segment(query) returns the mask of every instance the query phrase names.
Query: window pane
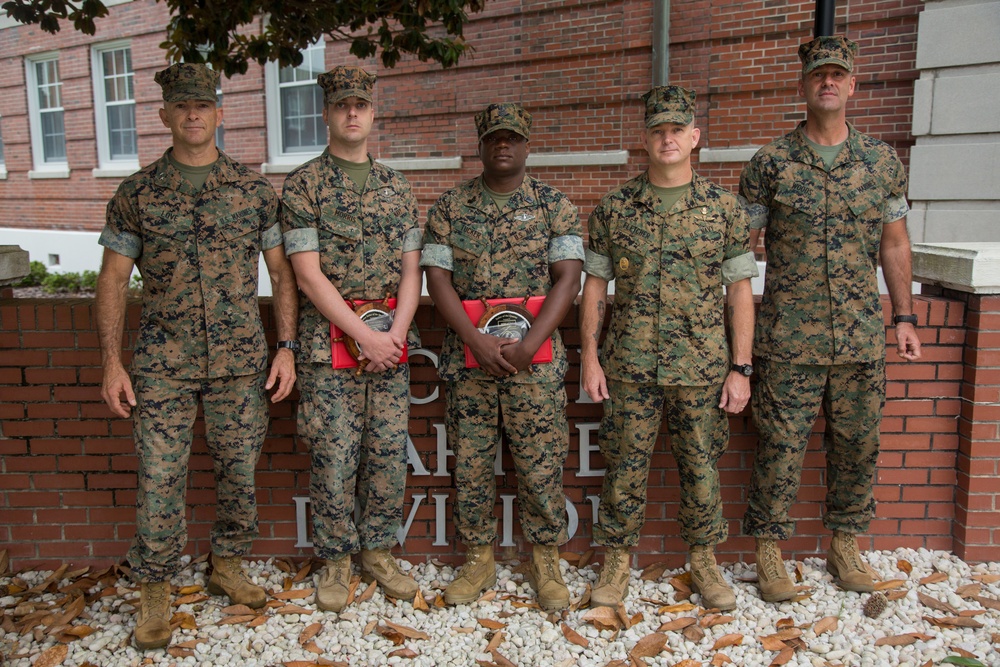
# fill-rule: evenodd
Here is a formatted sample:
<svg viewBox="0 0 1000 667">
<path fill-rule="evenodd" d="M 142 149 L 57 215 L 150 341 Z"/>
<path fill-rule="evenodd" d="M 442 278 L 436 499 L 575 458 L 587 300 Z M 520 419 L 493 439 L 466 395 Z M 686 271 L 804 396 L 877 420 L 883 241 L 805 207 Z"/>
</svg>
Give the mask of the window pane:
<svg viewBox="0 0 1000 667">
<path fill-rule="evenodd" d="M 285 88 L 281 92 L 281 103 L 283 112 L 282 125 L 282 143 L 285 152 L 312 152 L 326 144 L 325 127 L 322 117 L 322 92 L 318 86 Z"/>
<path fill-rule="evenodd" d="M 137 156 L 137 136 L 134 118 L 134 105 L 108 106 L 109 147 L 111 159 L 119 159 Z"/>
<path fill-rule="evenodd" d="M 40 114 L 44 162 L 64 162 L 66 158 L 65 147 L 65 135 L 62 111 L 49 111 Z"/>
</svg>

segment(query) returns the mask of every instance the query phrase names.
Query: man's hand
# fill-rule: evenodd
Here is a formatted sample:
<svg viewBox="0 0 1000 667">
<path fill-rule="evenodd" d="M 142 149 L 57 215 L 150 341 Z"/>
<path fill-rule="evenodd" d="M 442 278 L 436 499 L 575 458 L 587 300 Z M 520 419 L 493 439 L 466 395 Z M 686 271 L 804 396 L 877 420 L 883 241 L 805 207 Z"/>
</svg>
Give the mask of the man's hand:
<svg viewBox="0 0 1000 667">
<path fill-rule="evenodd" d="M 516 339 L 499 337 L 478 332 L 470 340 L 466 341 L 481 368 L 494 377 L 505 377 L 515 374 L 518 369 L 506 359 L 503 353 L 503 348 L 518 343 Z"/>
<path fill-rule="evenodd" d="M 532 360 L 537 350 L 530 350 L 523 340 L 511 339 L 514 340 L 514 344 L 503 346 L 500 351 L 503 358 L 519 372 L 528 370 L 532 364 Z"/>
<path fill-rule="evenodd" d="M 105 368 L 103 376 L 101 396 L 115 416 L 125 418 L 129 417 L 131 408 L 137 405 L 130 378 L 122 365 L 118 365 L 112 368 Z M 122 397 L 126 400 L 123 404 Z"/>
<path fill-rule="evenodd" d="M 720 402 L 718 407 L 730 414 L 738 414 L 746 407 L 751 395 L 749 378 L 738 372 L 732 371 L 728 375 L 724 383 Z"/>
<path fill-rule="evenodd" d="M 398 336 L 394 336 L 387 332 L 379 332 L 369 329 L 370 333 L 365 336 L 365 340 L 357 340 L 362 353 L 358 361 L 368 372 L 380 372 L 392 367 L 398 363 L 402 356 L 403 344 L 398 340 Z"/>
<path fill-rule="evenodd" d="M 908 361 L 915 361 L 920 359 L 921 355 L 921 344 L 913 324 L 902 322 L 896 325 L 897 351 L 898 356 Z"/>
<path fill-rule="evenodd" d="M 599 403 L 606 399 L 610 398 L 607 386 L 606 378 L 602 368 L 598 361 L 584 361 L 581 366 L 581 381 L 583 388 L 592 400 Z"/>
<path fill-rule="evenodd" d="M 272 403 L 276 403 L 285 399 L 292 391 L 296 378 L 294 355 L 290 349 L 282 348 L 277 352 L 271 367 L 271 371 L 264 389 L 269 390 L 277 384 L 277 389 L 271 398 Z"/>
</svg>

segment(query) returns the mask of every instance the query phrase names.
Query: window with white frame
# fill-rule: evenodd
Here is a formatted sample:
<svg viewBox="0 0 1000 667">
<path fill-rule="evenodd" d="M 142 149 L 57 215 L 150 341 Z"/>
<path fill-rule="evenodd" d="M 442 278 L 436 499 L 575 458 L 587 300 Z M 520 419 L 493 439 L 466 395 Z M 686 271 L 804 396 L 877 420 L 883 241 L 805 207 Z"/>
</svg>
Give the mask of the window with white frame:
<svg viewBox="0 0 1000 667">
<path fill-rule="evenodd" d="M 328 143 L 327 127 L 322 118 L 323 104 L 323 93 L 316 81 L 317 77 L 325 71 L 324 57 L 326 48 L 321 40 L 302 52 L 304 61 L 297 67 L 279 67 L 275 62 L 268 63 L 265 68 L 265 80 L 267 102 L 269 163 L 264 166 L 267 171 L 285 171 L 321 153 Z"/>
<path fill-rule="evenodd" d="M 30 129 L 34 171 L 29 173 L 29 177 L 66 177 L 69 173 L 66 150 L 66 139 L 62 98 L 62 84 L 59 74 L 59 59 L 57 53 L 42 54 L 26 59 L 26 70 Z"/>
<path fill-rule="evenodd" d="M 130 45 L 125 41 L 95 47 L 92 54 L 99 167 L 95 172 L 94 176 L 116 176 L 127 175 L 138 168 L 138 155 L 133 74 Z"/>
</svg>

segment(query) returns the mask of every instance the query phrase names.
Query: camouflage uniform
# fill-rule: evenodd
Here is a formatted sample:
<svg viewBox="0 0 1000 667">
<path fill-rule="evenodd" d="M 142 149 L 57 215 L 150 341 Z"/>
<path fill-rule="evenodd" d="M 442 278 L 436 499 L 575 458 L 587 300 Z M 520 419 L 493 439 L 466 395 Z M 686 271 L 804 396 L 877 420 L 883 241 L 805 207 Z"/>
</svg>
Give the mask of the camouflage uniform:
<svg viewBox="0 0 1000 667">
<path fill-rule="evenodd" d="M 356 374 L 356 368 L 332 369 L 330 321 L 300 292 L 299 337 L 302 347 L 299 380 L 298 434 L 309 448 L 313 459 L 310 492 L 316 553 L 327 560 L 364 549 L 392 548 L 397 542 L 396 532 L 402 523 L 406 470 L 409 370 L 405 363 L 385 372 Z M 422 247 L 415 200 L 403 175 L 370 159 L 372 168 L 362 193 L 327 152 L 291 172 L 284 181 L 281 219 L 287 253 L 318 251 L 321 270 L 345 299 L 376 300 L 396 294 L 402 269 L 402 254 Z M 356 493 L 361 514 L 356 526 L 352 513 Z M 420 345 L 412 328 L 410 345 Z"/>
<path fill-rule="evenodd" d="M 98 242 L 112 251 L 134 259 L 143 277 L 143 306 L 131 366 L 137 403 L 132 422 L 139 461 L 138 482 L 137 532 L 127 558 L 141 581 L 166 581 L 179 569 L 179 557 L 186 543 L 185 496 L 192 430 L 199 397 L 204 407 L 208 447 L 215 463 L 219 514 L 211 532 L 212 552 L 222 557 L 248 554 L 257 531 L 254 473 L 268 424 L 264 380 L 267 350 L 257 299 L 259 253 L 281 245 L 277 198 L 268 181 L 221 153 L 202 190 L 195 190 L 169 161 L 166 155 L 125 180 L 107 207 L 107 222 Z"/>
<path fill-rule="evenodd" d="M 497 423 L 499 414 L 517 471 L 520 521 L 527 541 L 537 545 L 559 545 L 568 540 L 561 468 L 568 453 L 568 426 L 565 413 L 566 397 L 563 379 L 568 367 L 565 348 L 557 330 L 552 336 L 553 362 L 531 365 L 532 372 L 496 379 L 480 368 L 465 368 L 464 344 L 455 331 L 448 328 L 442 349 L 438 373 L 446 382 L 446 429 L 456 455 L 455 481 L 457 492 L 455 523 L 460 539 L 468 545 L 486 545 L 496 540 L 494 459 L 499 441 Z M 527 175 L 501 211 L 489 196 L 480 175 L 443 194 L 430 211 L 426 227 L 421 265 L 451 270 L 453 286 L 460 299 L 468 300 L 545 295 L 551 287 L 550 264 L 565 260 L 583 260 L 582 230 L 576 209 L 562 193 Z M 506 124 L 497 118 L 488 119 L 477 117 L 481 136 L 485 122 L 493 129 L 510 129 L 528 137 L 515 118 Z M 486 113 L 499 113 L 511 105 L 491 105 Z"/>
<path fill-rule="evenodd" d="M 683 490 L 679 519 L 683 539 L 691 545 L 713 545 L 726 539 L 727 527 L 723 519 L 716 463 L 728 444 L 729 430 L 727 413 L 718 407 L 723 383 L 731 368 L 725 327 L 723 286 L 756 275 L 756 265 L 749 250 L 747 217 L 734 195 L 695 174 L 688 192 L 670 209 L 665 211 L 645 172 L 604 197 L 590 216 L 586 272 L 616 284 L 611 319 L 601 356 L 610 398 L 605 401 L 599 439 L 606 466 L 598 523 L 593 530 L 599 544 L 622 547 L 636 546 L 644 520 L 648 471 L 664 411 Z"/>
<path fill-rule="evenodd" d="M 853 533 L 866 532 L 875 508 L 871 485 L 879 448 L 879 425 L 885 394 L 885 331 L 876 273 L 883 225 L 906 216 L 906 172 L 891 147 L 850 127 L 847 141 L 829 171 L 807 143 L 801 126 L 760 150 L 741 174 L 740 193 L 747 201 L 753 228 L 767 228 L 767 269 L 755 340 L 760 380 L 753 397 L 753 417 L 760 435 L 744 530 L 754 536 L 783 540 L 791 537 L 794 525 L 787 513 L 796 497 L 808 439 L 821 403 L 825 414 L 828 479 L 827 510 L 823 520 L 827 528 Z"/>
</svg>

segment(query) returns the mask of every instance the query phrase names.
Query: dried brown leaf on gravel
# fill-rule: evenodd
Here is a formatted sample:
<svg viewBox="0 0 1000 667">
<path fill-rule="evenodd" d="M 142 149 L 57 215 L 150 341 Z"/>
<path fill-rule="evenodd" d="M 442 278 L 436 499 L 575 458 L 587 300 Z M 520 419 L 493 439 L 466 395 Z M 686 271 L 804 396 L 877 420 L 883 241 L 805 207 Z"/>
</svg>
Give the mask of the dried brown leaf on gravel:
<svg viewBox="0 0 1000 667">
<path fill-rule="evenodd" d="M 283 600 L 304 599 L 314 594 L 315 590 L 314 588 L 306 588 L 304 589 L 298 589 L 282 591 L 272 594 L 272 597 L 279 600 Z"/>
<path fill-rule="evenodd" d="M 413 606 L 416 611 L 430 612 L 430 607 L 427 602 L 422 593 L 418 590 L 414 597 L 413 602 Z"/>
<path fill-rule="evenodd" d="M 193 594 L 201 592 L 205 589 L 200 585 L 189 585 L 180 587 L 177 592 L 179 596 L 184 596 Z"/>
<path fill-rule="evenodd" d="M 410 639 L 419 639 L 423 640 L 430 639 L 430 635 L 427 634 L 404 625 L 394 623 L 390 621 L 382 621 L 388 626 L 394 629 Z"/>
<path fill-rule="evenodd" d="M 172 605 L 176 607 L 188 604 L 194 604 L 208 600 L 209 596 L 202 593 L 197 593 L 175 598 Z"/>
<path fill-rule="evenodd" d="M 218 625 L 227 625 L 247 623 L 256 619 L 257 615 L 234 615 L 225 617 L 218 622 Z"/>
<path fill-rule="evenodd" d="M 981 623 L 972 618 L 954 616 L 939 618 L 927 616 L 923 616 L 922 619 L 938 627 L 947 628 L 963 627 L 976 628 L 983 628 Z"/>
<path fill-rule="evenodd" d="M 907 583 L 907 579 L 891 579 L 889 580 L 875 582 L 874 587 L 875 591 L 881 591 L 897 589 L 904 587 Z"/>
<path fill-rule="evenodd" d="M 885 593 L 886 601 L 893 601 L 901 599 L 906 597 L 909 591 L 901 589 L 890 591 Z"/>
<path fill-rule="evenodd" d="M 322 623 L 313 623 L 304 628 L 300 634 L 298 640 L 300 646 L 304 645 L 315 637 L 319 633 L 322 628 Z"/>
<path fill-rule="evenodd" d="M 284 615 L 296 614 L 301 615 L 310 615 L 314 613 L 314 610 L 291 604 L 285 604 L 275 610 L 275 614 Z"/>
<path fill-rule="evenodd" d="M 961 586 L 955 589 L 955 593 L 961 597 L 966 598 L 978 595 L 981 591 L 981 583 L 973 583 Z"/>
<path fill-rule="evenodd" d="M 177 658 L 182 658 L 193 657 L 195 654 L 193 649 L 180 647 L 176 646 L 172 646 L 167 649 L 167 653 L 171 656 Z"/>
<path fill-rule="evenodd" d="M 240 604 L 226 606 L 220 610 L 223 615 L 256 615 L 255 610 L 246 605 Z"/>
<path fill-rule="evenodd" d="M 499 647 L 503 642 L 506 636 L 506 634 L 502 631 L 495 631 L 492 635 L 486 647 L 485 652 L 491 652 Z"/>
<path fill-rule="evenodd" d="M 695 617 L 682 617 L 664 623 L 659 626 L 656 631 L 658 632 L 673 631 L 679 631 L 698 622 Z"/>
<path fill-rule="evenodd" d="M 595 554 L 595 549 L 589 549 L 582 554 L 576 566 L 579 568 L 583 568 L 590 564 Z"/>
<path fill-rule="evenodd" d="M 897 568 L 901 571 L 908 575 L 911 573 L 913 568 L 911 563 L 904 559 L 897 559 Z"/>
<path fill-rule="evenodd" d="M 482 619 L 477 619 L 478 623 L 484 627 L 491 630 L 499 630 L 503 629 L 507 627 L 505 623 L 491 619 L 487 618 L 480 618 Z"/>
<path fill-rule="evenodd" d="M 919 639 L 912 633 L 907 633 L 907 634 L 888 636 L 877 639 L 874 644 L 876 646 L 906 646 L 916 643 Z"/>
<path fill-rule="evenodd" d="M 7 549 L 2 549 L 4 550 L 0 550 L 0 575 L 5 575 L 10 571 L 9 562 L 9 554 Z"/>
<path fill-rule="evenodd" d="M 732 646 L 741 645 L 744 635 L 737 633 L 732 633 L 721 636 L 717 639 L 713 645 L 711 650 L 716 650 Z"/>
<path fill-rule="evenodd" d="M 970 599 L 974 600 L 984 607 L 995 610 L 1000 610 L 1000 600 L 993 598 L 981 596 L 972 596 Z"/>
<path fill-rule="evenodd" d="M 312 561 L 306 561 L 302 567 L 298 571 L 292 579 L 293 583 L 298 583 L 302 581 L 311 573 L 312 569 Z"/>
<path fill-rule="evenodd" d="M 706 629 L 718 625 L 728 623 L 734 620 L 734 616 L 718 614 L 711 614 L 703 617 L 700 623 L 701 627 L 706 628 Z"/>
<path fill-rule="evenodd" d="M 584 648 L 589 648 L 589 641 L 570 627 L 565 623 L 562 623 L 561 628 L 564 638 L 568 641 Z"/>
<path fill-rule="evenodd" d="M 183 629 L 189 629 L 193 630 L 198 628 L 197 622 L 193 614 L 185 612 L 175 612 L 170 619 L 170 626 L 175 629 L 179 627 Z"/>
<path fill-rule="evenodd" d="M 1000 582 L 1000 574 L 974 574 L 971 578 L 975 581 L 979 582 L 983 584 L 990 584 Z"/>
<path fill-rule="evenodd" d="M 957 615 L 959 611 L 949 604 L 936 598 L 917 591 L 917 596 L 919 601 L 926 606 L 932 609 L 950 614 Z"/>
<path fill-rule="evenodd" d="M 683 630 L 682 633 L 689 641 L 696 643 L 700 642 L 704 637 L 706 632 L 696 625 L 691 625 Z"/>
<path fill-rule="evenodd" d="M 615 610 L 617 617 L 622 627 L 627 630 L 632 627 L 632 622 L 623 603 L 619 603 L 616 607 Z"/>
<path fill-rule="evenodd" d="M 609 607 L 597 607 L 587 611 L 583 616 L 582 620 L 591 624 L 599 630 L 614 630 L 620 628 L 620 620 L 616 611 Z"/>
<path fill-rule="evenodd" d="M 665 634 L 659 633 L 650 633 L 641 638 L 629 652 L 630 657 L 651 658 L 660 654 L 666 646 L 668 638 Z"/>
<path fill-rule="evenodd" d="M 922 585 L 926 585 L 930 584 L 943 582 L 948 580 L 948 575 L 943 572 L 935 572 L 931 574 L 920 579 L 919 582 Z"/>
<path fill-rule="evenodd" d="M 834 631 L 838 628 L 839 622 L 839 618 L 835 616 L 827 616 L 816 623 L 813 627 L 814 632 L 818 636 L 827 632 Z"/>
<path fill-rule="evenodd" d="M 355 602 L 359 604 L 364 602 L 372 598 L 374 594 L 377 585 L 375 581 L 371 581 L 368 585 L 364 591 L 358 596 Z"/>
<path fill-rule="evenodd" d="M 764 649 L 770 651 L 780 651 L 788 647 L 785 642 L 774 635 L 767 635 L 769 636 L 760 637 L 759 641 Z"/>
<path fill-rule="evenodd" d="M 390 658 L 397 657 L 410 659 L 418 657 L 420 654 L 412 649 L 408 648 L 403 648 L 392 651 L 386 656 Z"/>
<path fill-rule="evenodd" d="M 661 607 L 657 611 L 658 614 L 673 613 L 681 613 L 693 610 L 697 608 L 697 606 L 689 602 L 685 602 Z"/>
<path fill-rule="evenodd" d="M 676 667 L 702 667 L 702 663 L 698 661 L 691 659 L 685 659 L 673 666 Z"/>
<path fill-rule="evenodd" d="M 64 644 L 58 644 L 46 650 L 40 654 L 33 664 L 33 667 L 55 667 L 62 664 L 68 654 L 68 646 Z"/>
<path fill-rule="evenodd" d="M 726 654 L 719 652 L 721 653 L 716 653 L 711 662 L 712 667 L 721 667 L 726 664 L 729 664 L 733 662 Z"/>
<path fill-rule="evenodd" d="M 791 648 L 784 648 L 778 654 L 769 665 L 775 667 L 786 664 L 795 656 L 795 650 Z"/>
<path fill-rule="evenodd" d="M 247 623 L 247 628 L 252 628 L 257 627 L 264 624 L 269 620 L 270 616 L 266 615 L 259 615 L 253 620 Z"/>
<path fill-rule="evenodd" d="M 508 659 L 504 656 L 497 650 L 493 650 L 491 653 L 492 657 L 499 667 L 517 667 L 517 665 Z"/>
<path fill-rule="evenodd" d="M 795 626 L 795 620 L 789 617 L 784 618 L 780 619 L 775 623 L 775 627 L 779 630 Z"/>
<path fill-rule="evenodd" d="M 668 563 L 661 561 L 649 565 L 643 569 L 639 579 L 646 581 L 655 581 L 659 579 L 668 568 Z"/>
</svg>

